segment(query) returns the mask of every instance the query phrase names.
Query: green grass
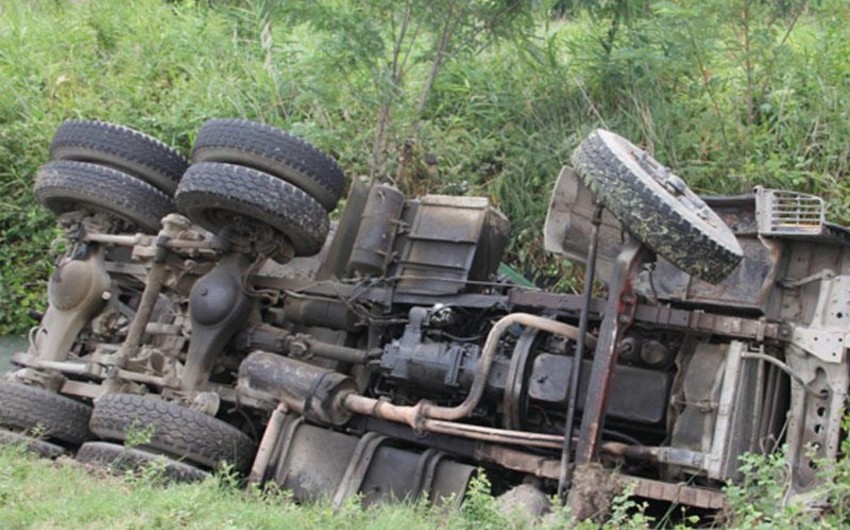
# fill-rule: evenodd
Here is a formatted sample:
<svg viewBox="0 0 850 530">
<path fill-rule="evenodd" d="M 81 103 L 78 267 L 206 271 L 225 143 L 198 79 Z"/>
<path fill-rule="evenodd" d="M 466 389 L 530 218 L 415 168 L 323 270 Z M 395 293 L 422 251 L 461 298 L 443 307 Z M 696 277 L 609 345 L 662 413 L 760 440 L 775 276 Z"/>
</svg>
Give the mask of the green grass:
<svg viewBox="0 0 850 530">
<path fill-rule="evenodd" d="M 627 493 L 615 499 L 609 519 L 604 525 L 575 521 L 566 509 L 559 509 L 541 521 L 530 521 L 515 514 L 501 514 L 485 477 L 475 477 L 460 509 L 452 511 L 411 503 L 382 504 L 363 509 L 354 497 L 335 512 L 328 502 L 296 504 L 287 492 L 272 488 L 239 489 L 237 479 L 225 472 L 197 484 L 166 484 L 162 479 L 161 468 L 154 464 L 136 473 L 113 476 L 101 468 L 85 467 L 66 457 L 54 462 L 37 458 L 16 446 L 0 447 L 0 529 L 153 529 L 164 528 L 233 529 L 285 528 L 290 529 L 489 530 L 532 528 L 551 530 L 563 528 L 621 530 L 629 529 L 710 527 L 758 529 L 793 529 L 846 528 L 850 521 L 850 462 L 844 457 L 834 464 L 821 463 L 822 485 L 802 497 L 788 497 L 789 467 L 782 452 L 769 457 L 747 456 L 743 463 L 744 483 L 726 488 L 731 506 L 722 519 L 714 520 L 693 516 L 679 517 L 677 508 L 652 518 L 645 512 L 647 505 L 630 500 Z M 850 441 L 843 441 L 843 450 L 850 449 Z"/>
<path fill-rule="evenodd" d="M 200 484 L 163 486 L 150 476 L 138 478 L 113 477 L 101 472 L 91 472 L 70 460 L 55 462 L 34 459 L 14 448 L 0 450 L 0 527 L 7 529 L 29 528 L 110 529 L 184 528 L 211 529 L 250 528 L 335 529 L 367 528 L 386 529 L 406 528 L 412 530 L 436 528 L 445 526 L 462 527 L 462 521 L 449 523 L 450 516 L 401 505 L 387 505 L 371 510 L 362 510 L 351 503 L 335 514 L 326 503 L 303 508 L 296 505 L 283 494 L 244 493 L 223 481 L 212 479 Z"/>
<path fill-rule="evenodd" d="M 542 226 L 551 185 L 575 146 L 593 127 L 607 127 L 645 146 L 700 192 L 740 193 L 760 184 L 821 194 L 828 200 L 832 220 L 850 221 L 850 151 L 846 140 L 850 135 L 850 4 L 842 0 L 783 3 L 807 8 L 777 16 L 768 2 L 714 0 L 650 2 L 612 33 L 610 18 L 579 11 L 555 21 L 536 3 L 533 27 L 524 27 L 526 39 L 482 40 L 481 47 L 452 54 L 441 72 L 421 117 L 414 110 L 429 64 L 426 53 L 435 36 L 426 24 L 418 31 L 408 75 L 398 86 L 387 87 L 386 70 L 392 51 L 390 13 L 399 17 L 399 3 L 387 3 L 385 9 L 347 0 L 328 0 L 329 10 L 312 11 L 308 0 L 277 3 L 263 0 L 195 1 L 32 0 L 0 2 L 0 194 L 0 334 L 23 333 L 32 323 L 26 312 L 44 306 L 44 286 L 57 253 L 49 250 L 55 234 L 52 217 L 34 203 L 31 188 L 36 169 L 47 160 L 49 141 L 58 125 L 67 118 L 94 118 L 121 123 L 143 130 L 187 152 L 200 124 L 208 118 L 234 116 L 263 121 L 292 131 L 337 157 L 351 179 L 369 172 L 379 107 L 393 93 L 392 113 L 384 154 L 387 174 L 395 174 L 397 155 L 414 118 L 422 121 L 414 140 L 414 166 L 399 184 L 408 192 L 487 194 L 512 219 L 514 235 L 507 259 L 527 276 L 570 288 L 571 268 L 542 250 Z M 421 161 L 425 153 L 439 160 L 436 177 Z"/>
<path fill-rule="evenodd" d="M 505 517 L 496 510 L 495 501 L 487 493 L 489 486 L 486 481 L 480 480 L 462 509 L 454 511 L 407 503 L 383 504 L 363 509 L 354 497 L 335 512 L 327 501 L 301 505 L 294 503 L 287 493 L 276 490 L 238 489 L 234 480 L 224 475 L 196 484 L 163 484 L 155 465 L 135 475 L 113 476 L 100 469 L 85 467 L 68 458 L 53 462 L 37 459 L 15 446 L 0 448 L 0 528 L 9 529 L 39 528 L 46 529 L 161 529 L 179 528 L 202 529 L 250 529 L 271 528 L 333 530 L 369 529 L 406 530 L 454 529 L 463 530 L 497 530 L 529 527 L 528 523 L 517 517 Z M 553 519 L 548 528 L 556 528 L 570 520 L 566 516 Z"/>
</svg>

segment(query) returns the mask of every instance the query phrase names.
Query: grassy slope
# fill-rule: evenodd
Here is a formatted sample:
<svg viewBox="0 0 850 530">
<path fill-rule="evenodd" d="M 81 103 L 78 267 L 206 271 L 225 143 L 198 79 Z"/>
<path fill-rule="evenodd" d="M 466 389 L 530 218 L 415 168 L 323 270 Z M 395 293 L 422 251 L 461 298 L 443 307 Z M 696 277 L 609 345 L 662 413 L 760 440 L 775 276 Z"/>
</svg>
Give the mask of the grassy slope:
<svg viewBox="0 0 850 530">
<path fill-rule="evenodd" d="M 270 529 L 275 528 L 329 530 L 373 529 L 378 530 L 420 530 L 443 529 L 472 530 L 506 530 L 532 527 L 553 530 L 568 525 L 582 529 L 594 529 L 598 526 L 577 524 L 565 513 L 554 516 L 546 523 L 534 525 L 518 516 L 505 517 L 498 512 L 493 498 L 487 494 L 489 486 L 485 480 L 476 480 L 461 510 L 452 511 L 407 503 L 385 504 L 363 509 L 354 497 L 335 512 L 327 502 L 297 506 L 285 492 L 238 489 L 235 481 L 225 475 L 212 478 L 202 483 L 162 485 L 155 465 L 136 475 L 113 476 L 100 469 L 87 467 L 65 458 L 53 462 L 35 458 L 16 446 L 0 447 L 0 528 L 12 530 L 27 528 L 52 529 L 164 529 L 179 528 L 202 529 Z M 637 527 L 642 518 L 612 528 Z"/>
<path fill-rule="evenodd" d="M 551 183 L 579 140 L 592 128 L 602 125 L 646 145 L 700 191 L 741 192 L 758 183 L 824 194 L 838 219 L 850 219 L 848 203 L 850 76 L 850 4 L 842 0 L 822 0 L 797 20 L 778 18 L 766 11 L 773 2 L 752 3 L 751 19 L 743 23 L 741 9 L 729 9 L 727 0 L 659 2 L 652 9 L 652 16 L 631 21 L 617 30 L 610 54 L 599 45 L 609 37 L 609 20 L 583 17 L 555 23 L 539 13 L 537 33 L 531 44 L 502 43 L 475 54 L 452 57 L 436 82 L 418 137 L 418 153 L 434 153 L 439 160 L 439 177 L 417 174 L 404 187 L 420 192 L 489 194 L 514 223 L 510 258 L 524 273 L 566 281 L 564 265 L 541 251 L 541 227 Z M 32 0 L 0 2 L 0 194 L 0 334 L 24 331 L 31 323 L 26 310 L 44 305 L 43 284 L 51 268 L 50 241 L 55 235 L 52 218 L 34 203 L 30 189 L 36 168 L 46 160 L 49 140 L 62 119 L 85 117 L 125 123 L 188 151 L 198 126 L 209 117 L 240 116 L 288 128 L 336 156 L 352 176 L 367 173 L 379 100 L 371 63 L 359 55 L 350 37 L 287 21 L 287 3 L 275 12 L 258 0 L 210 2 Z M 391 154 L 403 139 L 428 63 L 413 68 L 394 110 L 387 143 Z M 334 0 L 337 6 L 354 7 L 358 3 Z"/>
<path fill-rule="evenodd" d="M 223 475 L 199 484 L 163 486 L 155 465 L 137 475 L 111 476 L 100 469 L 86 468 L 67 458 L 54 462 L 35 458 L 18 447 L 0 447 L 0 529 L 161 529 L 180 528 L 211 529 L 264 529 L 268 528 L 349 530 L 356 529 L 419 530 L 436 529 L 479 530 L 502 530 L 526 528 L 549 530 L 568 528 L 583 530 L 600 529 L 598 524 L 575 522 L 565 510 L 533 524 L 515 515 L 505 517 L 499 513 L 486 480 L 475 479 L 461 510 L 449 512 L 420 505 L 388 504 L 362 509 L 353 499 L 336 512 L 326 502 L 296 506 L 284 491 L 238 490 L 235 481 Z M 837 465 L 821 467 L 825 484 L 809 494 L 808 499 L 829 502 L 829 511 L 813 510 L 797 499 L 787 500 L 788 468 L 782 454 L 767 458 L 747 457 L 744 463 L 744 484 L 727 489 L 731 507 L 724 522 L 712 522 L 711 527 L 756 529 L 793 528 L 805 529 L 846 528 L 850 523 L 850 461 L 842 458 Z M 644 506 L 624 497 L 616 499 L 610 518 L 602 528 L 608 530 L 704 527 L 709 521 L 690 516 L 673 523 L 667 516 L 674 516 L 675 509 L 663 517 L 654 519 L 643 513 Z M 850 450 L 850 442 L 845 440 L 843 450 Z"/>
<path fill-rule="evenodd" d="M 92 474 L 72 461 L 52 462 L 34 459 L 12 448 L 0 451 L 0 528 L 67 528 L 72 529 L 95 528 L 111 529 L 152 528 L 243 528 L 350 529 L 354 528 L 395 529 L 402 528 L 414 530 L 463 525 L 461 520 L 451 522 L 445 516 L 403 506 L 385 506 L 375 510 L 366 511 L 350 506 L 336 514 L 325 504 L 304 508 L 297 507 L 282 495 L 270 496 L 250 495 L 214 480 L 195 485 L 174 485 L 163 487 L 146 477 L 130 480 L 113 477 L 99 473 Z"/>
</svg>

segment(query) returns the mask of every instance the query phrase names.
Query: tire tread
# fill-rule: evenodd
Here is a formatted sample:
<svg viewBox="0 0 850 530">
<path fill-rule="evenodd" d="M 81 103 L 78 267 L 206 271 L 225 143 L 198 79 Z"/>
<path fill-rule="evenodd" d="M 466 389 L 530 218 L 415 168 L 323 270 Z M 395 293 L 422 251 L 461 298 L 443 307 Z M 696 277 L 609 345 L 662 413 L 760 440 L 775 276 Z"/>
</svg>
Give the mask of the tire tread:
<svg viewBox="0 0 850 530">
<path fill-rule="evenodd" d="M 54 161 L 44 165 L 39 169 L 34 187 L 34 193 L 39 202 L 57 215 L 78 209 L 93 207 L 98 210 L 105 211 L 132 223 L 149 234 L 158 232 L 162 218 L 176 209 L 174 202 L 170 197 L 153 186 L 135 177 L 119 171 L 92 163 L 71 161 Z"/>
<path fill-rule="evenodd" d="M 49 440 L 56 440 L 73 445 L 78 445 L 92 438 L 88 428 L 88 422 L 93 408 L 89 405 L 51 391 L 21 384 L 0 381 L 0 426 L 9 426 L 22 431 L 30 431 L 43 428 L 45 437 Z"/>
<path fill-rule="evenodd" d="M 172 456 L 192 462 L 211 469 L 219 465 L 222 461 L 232 463 L 237 470 L 246 471 L 253 461 L 255 446 L 249 437 L 231 425 L 211 416 L 157 398 L 128 394 L 113 394 L 103 396 L 96 402 L 90 423 L 91 431 L 105 440 L 124 441 L 130 432 L 137 427 L 141 429 L 151 428 L 150 440 L 139 447 L 168 453 Z"/>
<path fill-rule="evenodd" d="M 624 228 L 654 251 L 686 272 L 712 283 L 718 283 L 725 279 L 740 262 L 742 257 L 740 248 L 733 248 L 686 217 L 679 211 L 662 199 L 618 157 L 599 134 L 592 134 L 573 152 L 572 159 L 574 168 L 591 191 L 623 224 Z M 724 224 L 720 230 L 730 230 Z"/>
<path fill-rule="evenodd" d="M 179 181 L 189 164 L 188 160 L 180 153 L 163 142 L 136 130 L 120 125 L 94 120 L 68 120 L 61 124 L 54 136 L 50 149 L 52 160 L 67 160 L 96 163 L 113 167 L 148 182 L 169 195 L 173 195 Z"/>
<path fill-rule="evenodd" d="M 294 184 L 319 201 L 326 210 L 333 210 L 342 195 L 345 181 L 344 173 L 335 160 L 311 144 L 277 128 L 263 124 L 240 119 L 218 119 L 208 121 L 203 124 L 195 141 L 191 158 L 193 162 L 219 162 L 246 166 L 265 172 Z"/>
<path fill-rule="evenodd" d="M 176 197 L 177 207 L 185 215 L 203 227 L 214 232 L 221 229 L 209 215 L 212 210 L 221 209 L 244 215 L 274 228 L 291 243 L 297 256 L 310 256 L 321 250 L 329 230 L 328 214 L 317 201 L 296 186 L 267 174 L 250 168 L 230 164 L 206 162 L 194 164 L 187 172 L 180 184 Z"/>
</svg>

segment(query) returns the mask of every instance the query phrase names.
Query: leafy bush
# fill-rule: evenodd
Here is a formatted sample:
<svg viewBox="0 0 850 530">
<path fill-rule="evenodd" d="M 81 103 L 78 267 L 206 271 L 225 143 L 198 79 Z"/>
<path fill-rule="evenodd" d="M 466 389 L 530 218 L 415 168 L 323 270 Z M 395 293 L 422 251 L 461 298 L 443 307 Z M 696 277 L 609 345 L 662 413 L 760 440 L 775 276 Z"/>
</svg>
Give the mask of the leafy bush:
<svg viewBox="0 0 850 530">
<path fill-rule="evenodd" d="M 577 143 L 594 127 L 607 127 L 645 146 L 701 192 L 740 193 L 759 183 L 825 195 L 835 221 L 850 220 L 848 201 L 850 77 L 850 40 L 845 38 L 850 6 L 842 0 L 767 2 L 724 0 L 651 2 L 591 1 L 552 2 L 566 18 L 553 18 L 549 2 L 478 0 L 474 2 L 331 2 L 246 0 L 191 2 L 86 0 L 82 2 L 42 1 L 0 3 L 0 190 L 6 197 L 0 208 L 0 334 L 23 332 L 32 323 L 27 310 L 44 306 L 43 288 L 53 260 L 48 250 L 55 233 L 51 216 L 35 204 L 30 190 L 35 172 L 46 159 L 49 139 L 64 118 L 96 118 L 133 126 L 187 151 L 201 122 L 212 117 L 239 116 L 286 128 L 337 157 L 350 176 L 394 179 L 410 193 L 488 194 L 512 220 L 515 232 L 508 259 L 529 277 L 564 289 L 573 286 L 573 268 L 542 251 L 542 229 L 547 199 L 556 175 Z M 454 30 L 444 47 L 440 45 L 447 23 Z"/>
</svg>

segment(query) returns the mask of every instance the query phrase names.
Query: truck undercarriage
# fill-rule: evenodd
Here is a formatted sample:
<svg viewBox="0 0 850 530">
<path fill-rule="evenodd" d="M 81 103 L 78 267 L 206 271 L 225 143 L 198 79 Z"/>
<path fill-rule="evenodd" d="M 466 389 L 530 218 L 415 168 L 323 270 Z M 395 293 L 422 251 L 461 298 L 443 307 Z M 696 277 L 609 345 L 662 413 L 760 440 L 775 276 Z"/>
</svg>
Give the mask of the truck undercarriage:
<svg viewBox="0 0 850 530">
<path fill-rule="evenodd" d="M 79 460 L 128 467 L 165 456 L 169 477 L 197 481 L 225 461 L 253 483 L 275 482 L 301 500 L 329 498 L 337 505 L 358 494 L 364 503 L 426 496 L 432 503 L 459 502 L 477 466 L 485 470 L 499 493 L 524 485 L 543 495 L 559 494 L 581 518 L 602 514 L 612 493 L 628 486 L 635 496 L 712 510 L 724 508 L 723 484 L 740 479 L 740 455 L 789 449 L 792 494 L 803 494 L 818 484 L 817 463 L 837 459 L 848 390 L 847 321 L 850 316 L 850 231 L 826 221 L 822 200 L 794 192 L 757 188 L 750 195 L 698 198 L 683 182 L 634 145 L 607 131 L 592 132 L 562 171 L 553 191 L 544 230 L 546 250 L 586 266 L 582 294 L 549 293 L 517 284 L 499 273 L 510 222 L 484 198 L 431 195 L 410 200 L 390 184 L 353 181 L 337 222 L 328 222 L 345 183 L 336 163 L 313 147 L 276 129 L 239 120 L 212 120 L 200 131 L 190 163 L 170 148 L 134 131 L 98 122 L 69 122 L 61 127 L 36 182 L 36 195 L 65 229 L 67 249 L 48 285 L 49 307 L 0 388 L 0 419 L 9 438 L 40 426 L 45 438 L 31 443 L 45 455 L 73 452 Z"/>
</svg>

